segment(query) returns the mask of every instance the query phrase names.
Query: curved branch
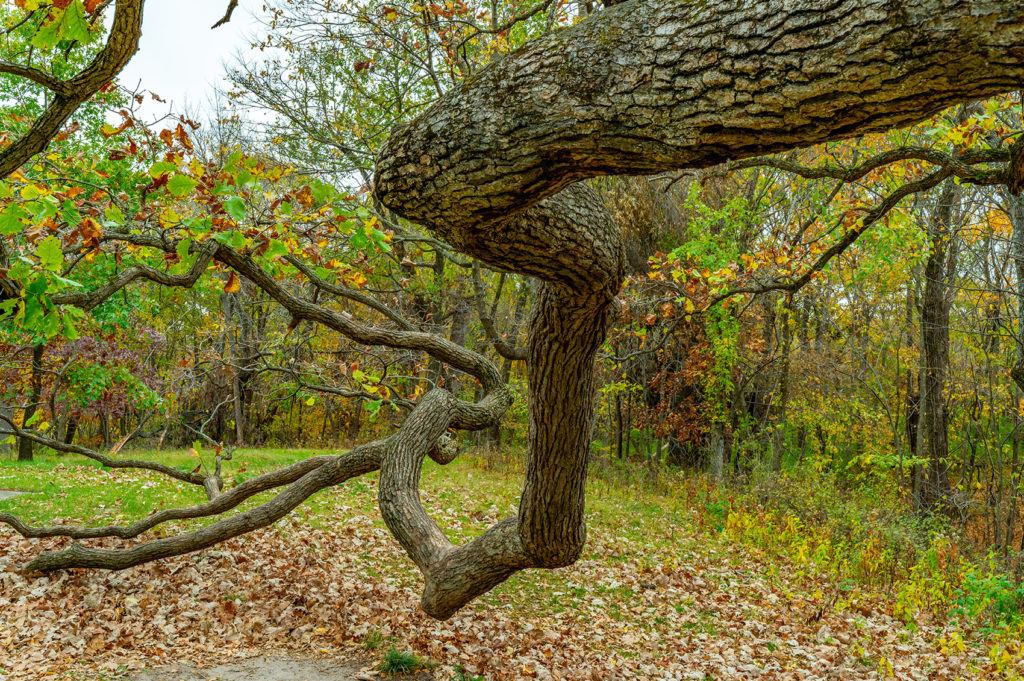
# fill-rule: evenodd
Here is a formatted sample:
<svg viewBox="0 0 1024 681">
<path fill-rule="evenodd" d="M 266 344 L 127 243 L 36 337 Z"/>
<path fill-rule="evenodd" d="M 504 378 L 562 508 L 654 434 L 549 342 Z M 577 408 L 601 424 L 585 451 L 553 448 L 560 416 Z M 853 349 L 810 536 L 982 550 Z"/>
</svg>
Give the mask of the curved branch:
<svg viewBox="0 0 1024 681">
<path fill-rule="evenodd" d="M 207 503 L 187 508 L 165 509 L 127 526 L 77 527 L 63 525 L 39 527 L 30 526 L 12 514 L 0 513 L 0 521 L 9 525 L 25 538 L 65 537 L 80 539 L 111 537 L 130 539 L 167 521 L 207 517 L 228 511 L 255 495 L 294 482 L 308 473 L 333 460 L 335 456 L 319 456 L 308 458 L 289 466 L 245 481 Z"/>
<path fill-rule="evenodd" d="M 775 157 L 755 158 L 728 164 L 729 170 L 762 166 L 772 167 L 810 179 L 834 178 L 844 182 L 855 182 L 876 169 L 903 160 L 922 160 L 940 167 L 919 180 L 902 186 L 888 195 L 881 203 L 868 211 L 857 226 L 846 231 L 838 241 L 819 255 L 807 271 L 795 279 L 732 288 L 714 298 L 705 306 L 705 310 L 735 295 L 748 294 L 761 294 L 773 291 L 795 292 L 804 287 L 835 258 L 847 250 L 865 231 L 888 213 L 905 197 L 931 189 L 949 177 L 956 177 L 965 182 L 980 185 L 1010 185 L 1013 181 L 1013 166 L 1011 162 L 999 168 L 975 169 L 975 164 L 1012 160 L 1010 150 L 1003 149 L 968 150 L 956 157 L 937 150 L 921 147 L 904 147 L 879 154 L 856 166 L 846 169 L 832 166 L 818 167 L 806 166 Z"/>
<path fill-rule="evenodd" d="M 154 560 L 198 551 L 239 535 L 273 524 L 318 491 L 379 468 L 382 453 L 380 443 L 372 443 L 354 449 L 310 470 L 271 500 L 250 510 L 182 535 L 149 541 L 126 549 L 108 549 L 88 548 L 76 543 L 65 550 L 41 553 L 24 567 L 28 570 L 43 571 L 81 567 L 120 570 Z"/>
<path fill-rule="evenodd" d="M 88 67 L 74 77 L 64 82 L 61 88 L 63 92 L 54 91 L 56 95 L 43 113 L 34 122 L 29 131 L 0 152 L 0 178 L 7 177 L 37 154 L 45 150 L 51 140 L 78 107 L 117 76 L 137 49 L 142 25 L 144 0 L 116 0 L 114 15 L 107 42 Z"/>
<path fill-rule="evenodd" d="M 199 486 L 204 487 L 209 476 L 184 471 L 159 463 L 141 460 L 123 459 L 115 459 L 88 448 L 78 445 L 61 442 L 41 435 L 33 431 L 25 430 L 16 424 L 6 416 L 0 413 L 0 419 L 7 423 L 11 433 L 19 438 L 27 439 L 55 450 L 79 454 L 100 463 L 105 467 L 114 469 L 127 468 L 149 470 L 161 473 L 180 481 Z"/>
<path fill-rule="evenodd" d="M 807 285 L 816 275 L 836 257 L 842 254 L 856 241 L 859 236 L 896 206 L 902 199 L 910 195 L 932 189 L 954 173 L 948 168 L 942 168 L 917 181 L 904 185 L 890 194 L 878 205 L 868 211 L 858 225 L 846 231 L 840 239 L 820 255 L 805 273 L 795 279 L 787 281 L 779 281 L 751 286 L 743 286 L 732 288 L 714 298 L 705 306 L 705 310 L 726 299 L 741 294 L 760 294 L 772 291 L 784 291 L 795 292 Z"/>
<path fill-rule="evenodd" d="M 348 299 L 374 309 L 393 321 L 401 328 L 407 330 L 412 330 L 413 326 L 404 317 L 371 296 L 340 286 L 330 283 L 315 274 L 313 269 L 294 256 L 289 254 L 285 259 L 295 267 L 317 288 L 336 296 Z"/>
<path fill-rule="evenodd" d="M 138 279 L 145 279 L 169 287 L 189 288 L 195 284 L 206 270 L 212 258 L 214 250 L 207 246 L 199 248 L 197 257 L 191 268 L 183 274 L 175 275 L 144 265 L 135 265 L 121 272 L 118 276 L 91 292 L 71 292 L 52 297 L 53 302 L 60 305 L 73 305 L 87 311 L 91 310 L 123 288 Z"/>
<path fill-rule="evenodd" d="M 472 269 L 472 276 L 474 288 L 474 294 L 473 298 L 477 313 L 485 332 L 487 340 L 491 342 L 497 352 L 503 357 L 510 360 L 524 360 L 526 356 L 526 349 L 512 346 L 497 332 L 493 319 L 493 311 L 488 313 L 484 299 L 484 287 L 480 272 L 479 264 L 474 261 Z"/>
<path fill-rule="evenodd" d="M 52 75 L 36 68 L 6 61 L 0 61 L 0 73 L 6 73 L 22 77 L 42 85 L 59 96 L 67 96 L 70 94 L 68 84 Z"/>
<path fill-rule="evenodd" d="M 858 181 L 874 170 L 900 161 L 911 160 L 925 161 L 933 165 L 948 169 L 951 173 L 966 181 L 978 184 L 1006 184 L 1006 168 L 980 170 L 971 166 L 984 163 L 1007 162 L 1010 158 L 1010 152 L 1005 148 L 977 150 L 969 149 L 956 156 L 928 147 L 901 147 L 881 153 L 853 167 L 845 168 L 838 166 L 808 166 L 777 157 L 757 157 L 729 163 L 723 167 L 727 171 L 757 167 L 770 167 L 798 175 L 806 179 L 837 179 L 848 183 Z"/>
</svg>

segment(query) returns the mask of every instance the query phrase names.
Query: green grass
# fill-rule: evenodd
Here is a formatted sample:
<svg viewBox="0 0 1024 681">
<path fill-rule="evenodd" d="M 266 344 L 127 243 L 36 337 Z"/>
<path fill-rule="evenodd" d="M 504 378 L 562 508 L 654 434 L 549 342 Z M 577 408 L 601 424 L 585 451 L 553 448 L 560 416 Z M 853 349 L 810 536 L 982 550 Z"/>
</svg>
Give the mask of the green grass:
<svg viewBox="0 0 1024 681">
<path fill-rule="evenodd" d="M 105 469 L 96 462 L 75 454 L 60 455 L 47 451 L 37 452 L 33 462 L 19 462 L 10 458 L 0 458 L 0 488 L 24 490 L 32 493 L 0 502 L 0 510 L 12 512 L 33 523 L 47 522 L 55 518 L 85 522 L 91 525 L 127 522 L 146 516 L 157 509 L 203 503 L 206 498 L 202 488 L 173 480 L 159 473 L 125 469 Z M 251 450 L 235 452 L 235 459 L 224 463 L 223 476 L 230 486 L 250 477 L 295 462 L 315 452 L 300 450 Z M 199 464 L 208 469 L 213 457 L 207 454 L 201 459 L 184 451 L 124 452 L 119 458 L 147 459 L 190 472 Z"/>
<path fill-rule="evenodd" d="M 411 652 L 399 651 L 395 646 L 391 646 L 386 652 L 384 657 L 377 669 L 383 676 L 391 676 L 408 675 L 435 666 Z"/>
</svg>

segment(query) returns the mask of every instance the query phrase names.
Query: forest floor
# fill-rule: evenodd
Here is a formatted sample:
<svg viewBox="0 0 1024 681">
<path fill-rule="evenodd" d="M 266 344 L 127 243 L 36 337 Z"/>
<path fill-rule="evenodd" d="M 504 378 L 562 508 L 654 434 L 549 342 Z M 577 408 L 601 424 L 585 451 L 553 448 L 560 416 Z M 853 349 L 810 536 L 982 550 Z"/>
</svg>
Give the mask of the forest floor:
<svg viewBox="0 0 1024 681">
<path fill-rule="evenodd" d="M 20 572 L 19 566 L 42 550 L 66 546 L 64 540 L 27 540 L 0 528 L 0 678 L 165 681 L 271 679 L 272 664 L 289 679 L 335 681 L 368 678 L 389 649 L 412 652 L 430 663 L 429 677 L 445 681 L 528 679 L 765 679 L 1012 679 L 1023 670 L 1019 661 L 994 660 L 984 638 L 962 637 L 941 622 L 924 619 L 908 626 L 895 617 L 891 592 L 845 581 L 730 538 L 699 511 L 691 486 L 667 484 L 647 487 L 594 478 L 588 488 L 589 539 L 582 560 L 567 569 L 522 572 L 443 623 L 428 618 L 418 609 L 419 575 L 386 531 L 376 509 L 376 476 L 368 476 L 322 492 L 277 525 L 205 551 L 115 573 L 77 570 L 42 576 Z M 0 511 L 14 512 L 33 522 L 119 522 L 145 515 L 162 506 L 200 501 L 198 494 L 156 474 L 138 471 L 103 471 L 74 457 L 42 457 L 32 465 L 0 460 L 0 487 L 33 492 L 0 503 Z M 442 469 L 428 461 L 422 485 L 424 504 L 454 540 L 465 540 L 514 510 L 521 476 L 512 468 L 468 456 Z M 234 475 L 243 477 L 309 453 L 261 451 L 236 454 Z M 191 468 L 196 460 L 180 453 L 154 457 Z M 165 525 L 167 533 L 196 525 Z"/>
</svg>

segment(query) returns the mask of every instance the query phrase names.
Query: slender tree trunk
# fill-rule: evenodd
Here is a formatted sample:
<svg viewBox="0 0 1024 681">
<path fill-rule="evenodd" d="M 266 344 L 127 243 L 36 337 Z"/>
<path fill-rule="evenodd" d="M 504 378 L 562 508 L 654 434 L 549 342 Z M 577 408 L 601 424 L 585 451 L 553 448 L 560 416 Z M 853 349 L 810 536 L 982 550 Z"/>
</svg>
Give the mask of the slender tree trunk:
<svg viewBox="0 0 1024 681">
<path fill-rule="evenodd" d="M 69 418 L 65 432 L 64 439 L 64 444 L 73 444 L 78 427 L 78 416 L 73 416 Z"/>
<path fill-rule="evenodd" d="M 949 363 L 949 315 L 951 302 L 947 280 L 955 270 L 956 247 L 953 243 L 951 226 L 954 205 L 959 203 L 960 187 L 951 181 L 947 181 L 928 220 L 930 248 L 924 271 L 925 282 L 921 311 L 921 430 L 923 454 L 929 461 L 919 473 L 919 491 L 918 510 L 928 512 L 949 509 L 952 498 L 948 472 L 949 468 L 948 420 L 945 392 Z"/>
<path fill-rule="evenodd" d="M 785 431 L 789 392 L 789 384 L 793 333 L 791 319 L 793 312 L 793 296 L 789 295 L 780 315 L 781 353 L 781 363 L 778 375 L 778 393 L 775 403 L 775 412 L 772 435 L 772 470 L 776 473 L 781 472 L 785 445 Z"/>
<path fill-rule="evenodd" d="M 709 474 L 714 480 L 723 480 L 726 467 L 725 424 L 720 421 L 715 421 L 712 425 L 709 435 Z"/>
<path fill-rule="evenodd" d="M 349 414 L 348 427 L 348 431 L 347 435 L 349 442 L 354 442 L 358 440 L 362 422 L 363 405 L 361 399 L 357 399 L 352 402 Z"/>
<path fill-rule="evenodd" d="M 42 361 L 45 348 L 45 343 L 40 343 L 33 347 L 31 370 L 31 395 L 28 403 L 23 411 L 22 423 L 25 428 L 35 414 L 40 404 L 42 384 Z M 19 441 L 18 461 L 33 461 L 33 441 L 21 437 Z"/>
<path fill-rule="evenodd" d="M 236 446 L 240 447 L 244 446 L 246 438 L 246 422 L 244 400 L 244 390 L 240 374 L 236 373 L 232 382 L 233 394 L 233 402 L 236 438 Z"/>
<path fill-rule="evenodd" d="M 615 398 L 616 434 L 616 459 L 622 460 L 624 456 L 624 449 L 623 432 L 624 428 L 623 407 L 621 393 L 616 393 Z"/>
<path fill-rule="evenodd" d="M 112 438 L 109 421 L 109 415 L 103 412 L 99 417 L 102 435 L 104 446 L 106 449 L 110 449 L 112 445 Z"/>
</svg>

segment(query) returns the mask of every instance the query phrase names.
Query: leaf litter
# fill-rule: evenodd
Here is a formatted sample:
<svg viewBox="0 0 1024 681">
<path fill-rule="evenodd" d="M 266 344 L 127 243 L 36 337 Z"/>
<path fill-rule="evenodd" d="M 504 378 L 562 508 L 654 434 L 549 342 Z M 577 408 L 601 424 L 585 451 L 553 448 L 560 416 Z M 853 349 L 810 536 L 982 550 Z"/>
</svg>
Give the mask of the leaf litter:
<svg viewBox="0 0 1024 681">
<path fill-rule="evenodd" d="M 23 573 L 18 567 L 40 552 L 68 546 L 63 539 L 25 540 L 6 528 L 0 529 L 0 680 L 131 678 L 143 670 L 178 665 L 206 669 L 264 655 L 347 662 L 374 659 L 386 642 L 435 662 L 434 678 L 451 679 L 458 669 L 487 679 L 646 680 L 760 679 L 764 680 L 867 679 L 948 680 L 997 678 L 985 646 L 943 646 L 943 623 L 910 628 L 894 617 L 886 594 L 835 583 L 698 528 L 696 520 L 678 509 L 642 514 L 615 498 L 590 514 L 590 536 L 584 557 L 569 569 L 523 572 L 442 623 L 419 611 L 420 578 L 375 514 L 376 483 L 372 477 L 322 493 L 297 514 L 268 528 L 203 551 L 118 572 L 74 570 L 45 575 Z M 423 500 L 450 534 L 465 539 L 502 515 L 498 508 L 514 501 L 514 482 L 484 500 L 486 505 L 467 515 L 464 496 L 490 474 L 450 467 L 451 472 L 431 472 Z M 121 546 L 120 542 L 101 540 L 90 545 Z M 140 482 L 153 479 L 147 473 L 133 473 Z"/>
</svg>

